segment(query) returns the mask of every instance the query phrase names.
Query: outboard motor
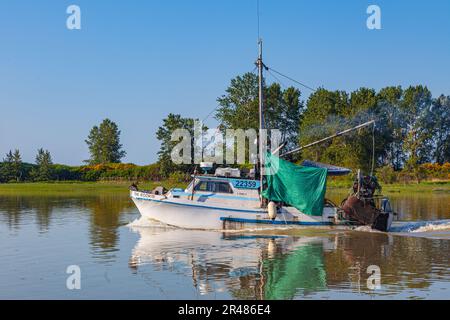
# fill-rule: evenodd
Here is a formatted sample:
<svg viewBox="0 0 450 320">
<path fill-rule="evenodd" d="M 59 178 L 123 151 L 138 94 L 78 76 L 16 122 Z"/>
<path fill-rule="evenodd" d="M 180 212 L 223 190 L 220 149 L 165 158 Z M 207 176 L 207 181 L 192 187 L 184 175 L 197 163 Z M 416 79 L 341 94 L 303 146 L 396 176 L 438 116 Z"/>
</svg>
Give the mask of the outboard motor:
<svg viewBox="0 0 450 320">
<path fill-rule="evenodd" d="M 343 201 L 341 207 L 344 212 L 344 218 L 348 221 L 363 225 L 368 225 L 375 229 L 382 231 L 387 231 L 392 221 L 390 212 L 386 212 L 376 207 L 374 196 L 376 190 L 382 190 L 375 176 L 365 176 L 362 178 L 358 178 L 353 185 L 353 194 Z"/>
</svg>

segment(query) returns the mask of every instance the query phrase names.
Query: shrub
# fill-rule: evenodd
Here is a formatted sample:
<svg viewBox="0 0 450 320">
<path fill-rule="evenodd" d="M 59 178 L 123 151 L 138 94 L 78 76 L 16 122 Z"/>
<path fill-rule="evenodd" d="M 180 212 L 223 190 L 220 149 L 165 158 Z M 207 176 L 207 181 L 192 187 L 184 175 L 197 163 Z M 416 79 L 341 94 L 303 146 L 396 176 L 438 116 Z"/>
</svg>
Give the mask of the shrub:
<svg viewBox="0 0 450 320">
<path fill-rule="evenodd" d="M 187 182 L 191 180 L 190 174 L 183 173 L 178 171 L 171 173 L 168 180 L 171 182 L 176 183 Z"/>
<path fill-rule="evenodd" d="M 438 163 L 425 163 L 420 166 L 424 173 L 427 179 L 448 179 L 450 174 L 450 163 L 445 163 L 441 165 Z"/>
<path fill-rule="evenodd" d="M 101 173 L 100 171 L 88 170 L 89 171 L 84 171 L 81 177 L 81 180 L 84 181 L 98 181 L 100 177 Z"/>
<path fill-rule="evenodd" d="M 55 164 L 57 165 L 53 165 L 53 179 L 60 181 L 81 180 L 81 172 L 79 171 L 79 167 L 74 167 L 63 165 Z"/>
<path fill-rule="evenodd" d="M 380 179 L 382 183 L 387 184 L 392 184 L 396 182 L 397 180 L 397 174 L 393 168 L 392 166 L 388 165 L 381 167 L 376 170 L 376 174 L 379 179 Z"/>
</svg>

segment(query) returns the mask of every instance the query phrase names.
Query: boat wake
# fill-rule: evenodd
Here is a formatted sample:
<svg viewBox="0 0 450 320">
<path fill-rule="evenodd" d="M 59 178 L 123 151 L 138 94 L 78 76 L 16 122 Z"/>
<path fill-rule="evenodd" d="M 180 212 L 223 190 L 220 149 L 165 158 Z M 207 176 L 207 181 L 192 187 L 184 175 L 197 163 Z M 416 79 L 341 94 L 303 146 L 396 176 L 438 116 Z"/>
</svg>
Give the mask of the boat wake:
<svg viewBox="0 0 450 320">
<path fill-rule="evenodd" d="M 397 233 L 424 233 L 438 231 L 450 231 L 450 220 L 438 220 L 434 221 L 428 221 L 406 222 L 401 222 L 397 225 L 393 225 L 389 231 Z"/>
<path fill-rule="evenodd" d="M 129 223 L 127 226 L 133 228 L 133 227 L 152 228 L 175 228 L 158 221 L 142 217 L 140 217 Z"/>
<path fill-rule="evenodd" d="M 450 237 L 450 220 L 423 221 L 400 221 L 394 222 L 388 232 L 390 234 L 417 236 L 431 236 L 433 237 L 439 234 L 439 236 Z M 268 225 L 268 226 L 249 227 L 223 230 L 202 230 L 205 231 L 210 231 L 225 232 L 229 234 L 247 232 L 262 232 L 266 233 L 272 231 L 276 231 L 278 232 L 283 231 L 296 230 L 297 228 L 290 226 L 282 226 L 273 227 Z M 165 224 L 156 220 L 140 217 L 126 225 L 131 228 L 143 228 L 166 229 L 184 229 Z M 376 233 L 384 233 L 384 232 L 371 228 L 371 226 L 360 226 L 353 229 L 353 231 Z M 348 230 L 346 227 L 344 230 Z"/>
<path fill-rule="evenodd" d="M 254 227 L 249 226 L 232 229 L 186 229 L 178 227 L 165 224 L 159 221 L 150 219 L 148 218 L 140 217 L 129 223 L 125 226 L 132 228 L 152 228 L 171 229 L 192 230 L 213 231 L 231 233 L 253 232 L 268 231 L 272 231 L 270 230 L 276 231 L 291 230 L 296 228 L 288 225 L 284 226 L 269 226 L 271 225 Z"/>
<path fill-rule="evenodd" d="M 353 231 L 365 232 L 378 233 L 383 233 L 383 232 L 372 228 L 371 226 L 359 226 L 355 228 L 354 227 Z"/>
<path fill-rule="evenodd" d="M 450 220 L 437 220 L 433 221 L 398 221 L 393 223 L 393 224 L 387 233 L 392 234 L 407 236 L 427 237 L 432 238 L 445 239 L 450 238 Z M 360 226 L 353 229 L 353 231 L 373 233 L 386 233 L 381 231 L 371 228 L 371 226 Z"/>
</svg>

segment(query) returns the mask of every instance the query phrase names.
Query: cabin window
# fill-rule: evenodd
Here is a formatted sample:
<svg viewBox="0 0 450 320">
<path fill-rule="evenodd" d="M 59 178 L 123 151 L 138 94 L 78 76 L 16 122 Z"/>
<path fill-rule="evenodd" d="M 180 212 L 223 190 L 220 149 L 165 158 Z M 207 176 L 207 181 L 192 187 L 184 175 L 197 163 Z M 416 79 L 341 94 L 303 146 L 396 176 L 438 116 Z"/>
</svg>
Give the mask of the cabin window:
<svg viewBox="0 0 450 320">
<path fill-rule="evenodd" d="M 229 184 L 230 183 L 224 182 L 215 182 L 215 188 L 214 192 L 219 193 L 233 193 L 233 192 Z"/>
<path fill-rule="evenodd" d="M 218 193 L 233 193 L 232 189 L 229 184 L 228 182 L 220 182 L 206 181 L 202 181 L 196 185 L 194 190 L 197 191 L 209 192 Z"/>
<path fill-rule="evenodd" d="M 203 181 L 196 185 L 194 190 L 197 191 L 203 191 L 205 192 L 210 191 L 208 192 L 213 192 L 213 187 L 211 182 Z"/>
</svg>

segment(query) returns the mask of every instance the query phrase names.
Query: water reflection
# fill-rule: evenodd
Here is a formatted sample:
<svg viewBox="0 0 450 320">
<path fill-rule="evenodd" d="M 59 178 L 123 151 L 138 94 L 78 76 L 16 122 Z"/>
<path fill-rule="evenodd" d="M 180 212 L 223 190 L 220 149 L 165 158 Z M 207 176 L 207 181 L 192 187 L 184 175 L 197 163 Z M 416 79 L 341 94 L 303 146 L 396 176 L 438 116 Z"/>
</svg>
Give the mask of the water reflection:
<svg viewBox="0 0 450 320">
<path fill-rule="evenodd" d="M 81 222 L 85 219 L 89 219 L 89 226 L 90 244 L 94 255 L 103 259 L 110 259 L 114 256 L 110 254 L 117 250 L 119 233 L 118 228 L 126 222 L 120 219 L 122 214 L 134 210 L 133 205 L 126 195 L 102 194 L 73 198 L 65 196 L 0 196 L 0 223 L 6 224 L 10 229 L 19 230 L 22 224 L 29 224 L 33 223 L 37 225 L 41 233 L 48 232 L 54 218 L 59 223 L 67 223 L 72 220 Z M 76 217 L 79 215 L 83 217 Z"/>
<path fill-rule="evenodd" d="M 366 295 L 374 293 L 367 288 L 367 268 L 371 265 L 380 266 L 382 273 L 382 289 L 375 294 L 394 295 L 406 290 L 414 289 L 416 295 L 425 295 L 433 283 L 438 283 L 448 290 L 441 293 L 449 295 L 449 242 L 445 240 L 436 240 L 395 236 L 381 233 L 351 232 L 341 232 L 322 237 L 278 237 L 200 232 L 171 229 L 133 227 L 133 231 L 139 233 L 140 239 L 133 250 L 128 265 L 134 273 L 144 274 L 162 270 L 191 277 L 193 288 L 201 294 L 206 295 L 226 290 L 236 299 L 289 299 L 315 297 L 326 291 L 337 291 L 348 290 L 353 293 Z"/>
<path fill-rule="evenodd" d="M 126 208 L 130 209 L 130 203 L 125 201 L 121 201 L 120 197 L 116 197 L 109 195 L 104 195 L 83 201 L 83 206 L 91 211 L 90 220 L 90 244 L 97 255 L 99 257 L 106 260 L 112 260 L 114 257 L 114 252 L 118 250 L 118 227 L 121 223 L 120 216 Z"/>
<path fill-rule="evenodd" d="M 450 230 L 446 230 L 413 234 L 402 230 L 390 233 L 327 230 L 323 231 L 312 230 L 295 236 L 269 233 L 224 233 L 183 230 L 157 227 L 128 227 L 127 224 L 139 215 L 127 194 L 94 194 L 90 196 L 0 196 L 0 249 L 4 257 L 0 260 L 1 278 L 6 291 L 21 287 L 21 294 L 27 296 L 28 286 L 36 285 L 33 272 L 40 271 L 43 279 L 64 271 L 69 262 L 93 263 L 93 274 L 85 283 L 93 291 L 83 291 L 95 298 L 104 297 L 105 285 L 130 283 L 130 290 L 134 290 L 131 298 L 148 297 L 149 292 L 154 297 L 172 298 L 178 294 L 183 298 L 214 297 L 249 299 L 345 298 L 366 297 L 393 297 L 450 298 Z M 415 196 L 394 201 L 400 212 L 411 212 L 404 216 L 412 219 L 416 217 L 426 220 L 450 218 L 448 210 L 449 196 L 436 195 L 425 199 Z M 373 293 L 366 287 L 367 269 L 371 265 L 379 265 L 382 273 L 382 289 Z M 59 282 L 45 284 L 49 296 L 58 296 L 64 288 Z M 26 270 L 36 260 L 41 261 L 39 269 Z M 170 290 L 171 294 L 162 294 L 160 287 Z M 108 268 L 108 282 L 105 278 L 104 268 Z M 120 290 L 110 295 L 120 296 Z M 24 285 L 22 278 L 30 279 Z"/>
</svg>

